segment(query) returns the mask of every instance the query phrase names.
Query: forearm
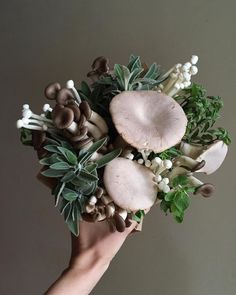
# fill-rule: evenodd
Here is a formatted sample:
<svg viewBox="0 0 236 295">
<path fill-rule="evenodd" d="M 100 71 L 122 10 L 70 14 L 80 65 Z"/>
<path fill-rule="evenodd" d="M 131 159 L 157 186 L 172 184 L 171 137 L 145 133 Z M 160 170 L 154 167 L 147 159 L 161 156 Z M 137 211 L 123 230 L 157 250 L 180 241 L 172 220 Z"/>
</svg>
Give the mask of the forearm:
<svg viewBox="0 0 236 295">
<path fill-rule="evenodd" d="M 87 251 L 87 252 L 70 262 L 70 265 L 62 274 L 58 279 L 48 290 L 44 295 L 88 295 L 92 290 L 100 279 L 109 266 L 109 262 L 96 255 L 97 254 L 91 251 Z"/>
</svg>

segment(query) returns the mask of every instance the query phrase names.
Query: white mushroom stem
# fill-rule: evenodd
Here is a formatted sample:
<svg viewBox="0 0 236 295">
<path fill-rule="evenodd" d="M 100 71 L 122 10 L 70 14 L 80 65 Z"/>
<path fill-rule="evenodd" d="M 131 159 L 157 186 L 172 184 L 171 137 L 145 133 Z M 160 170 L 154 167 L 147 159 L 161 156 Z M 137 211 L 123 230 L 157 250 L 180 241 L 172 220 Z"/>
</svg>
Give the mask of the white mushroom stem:
<svg viewBox="0 0 236 295">
<path fill-rule="evenodd" d="M 24 124 L 23 120 L 19 119 L 18 121 L 17 119 L 16 126 L 18 129 L 23 128 L 29 129 L 32 130 L 46 131 L 48 128 L 47 129 L 47 125 L 44 124 L 41 126 L 32 125 L 28 124 Z"/>
<path fill-rule="evenodd" d="M 73 121 L 70 126 L 69 126 L 65 129 L 69 131 L 73 134 L 74 134 L 78 131 L 78 127 L 77 123 Z"/>
<path fill-rule="evenodd" d="M 103 135 L 108 133 L 108 127 L 105 120 L 98 114 L 96 112 L 92 111 L 91 118 L 90 116 L 89 121 L 93 123 L 100 129 L 103 134 Z"/>
<path fill-rule="evenodd" d="M 33 113 L 30 109 L 23 109 L 22 114 L 22 115 L 24 118 L 28 118 L 28 119 L 30 118 L 37 119 L 37 120 L 46 122 L 54 124 L 53 123 L 53 121 L 44 117 L 41 116 Z"/>
<path fill-rule="evenodd" d="M 178 74 L 176 73 L 171 73 L 169 80 L 165 86 L 163 90 L 163 92 L 167 94 L 167 93 L 173 86 L 176 82 L 178 78 Z"/>
<path fill-rule="evenodd" d="M 78 104 L 82 103 L 81 102 L 81 99 L 79 94 L 75 87 L 74 86 L 74 81 L 72 80 L 68 80 L 66 84 L 66 87 L 71 90 L 74 95 L 74 97 L 75 97 Z"/>
<path fill-rule="evenodd" d="M 156 175 L 158 175 L 165 171 L 166 170 L 170 169 L 172 166 L 173 165 L 171 161 L 169 160 L 163 160 L 158 166 L 155 172 Z"/>
<path fill-rule="evenodd" d="M 180 145 L 180 150 L 184 155 L 192 158 L 195 159 L 202 153 L 204 149 L 206 149 L 207 148 L 202 146 L 190 144 L 182 141 Z"/>
<path fill-rule="evenodd" d="M 107 218 L 109 218 L 113 216 L 115 212 L 115 207 L 114 203 L 109 203 L 106 207 L 106 214 Z"/>
<path fill-rule="evenodd" d="M 84 125 L 84 126 L 88 127 L 88 131 L 95 139 L 99 139 L 103 137 L 104 134 L 101 132 L 100 128 L 99 128 L 95 125 L 91 123 L 88 121 L 86 121 Z"/>
<path fill-rule="evenodd" d="M 190 185 L 194 187 L 198 187 L 204 184 L 204 183 L 195 177 L 191 175 L 189 177 L 188 175 L 188 180 Z"/>
</svg>

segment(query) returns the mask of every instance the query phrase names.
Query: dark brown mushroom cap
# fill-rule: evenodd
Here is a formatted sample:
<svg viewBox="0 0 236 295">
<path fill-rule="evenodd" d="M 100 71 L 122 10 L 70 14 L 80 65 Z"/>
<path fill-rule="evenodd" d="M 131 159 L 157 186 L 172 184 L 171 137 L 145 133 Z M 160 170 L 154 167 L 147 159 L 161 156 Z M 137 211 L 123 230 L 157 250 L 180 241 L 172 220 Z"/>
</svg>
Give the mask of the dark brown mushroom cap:
<svg viewBox="0 0 236 295">
<path fill-rule="evenodd" d="M 206 162 L 207 161 L 203 160 L 197 164 L 191 171 L 193 172 L 197 171 L 205 166 Z"/>
<path fill-rule="evenodd" d="M 72 92 L 67 88 L 62 88 L 58 93 L 56 99 L 57 103 L 61 105 L 66 105 L 70 102 L 74 100 L 74 98 Z"/>
<path fill-rule="evenodd" d="M 202 196 L 207 198 L 208 197 L 212 196 L 213 192 L 214 194 L 215 189 L 213 185 L 209 183 L 206 183 L 200 186 L 195 190 L 195 194 L 201 194 Z"/>
<path fill-rule="evenodd" d="M 155 152 L 161 152 L 179 143 L 185 133 L 187 122 L 186 116 L 180 105 L 172 98 L 162 93 L 159 93 L 155 91 L 123 91 L 112 99 L 110 106 L 110 112 L 115 126 L 118 132 L 123 138 L 127 142 L 132 146 L 139 149 L 149 149 Z"/>
<path fill-rule="evenodd" d="M 79 106 L 80 109 L 82 113 L 83 113 L 87 120 L 89 120 L 91 118 L 92 112 L 92 111 L 87 101 L 85 101 L 85 100 L 81 102 Z"/>
<path fill-rule="evenodd" d="M 100 76 L 101 75 L 108 72 L 109 70 L 109 65 L 108 67 L 109 60 L 106 58 L 102 56 L 101 56 L 97 58 L 93 61 L 92 67 L 92 71 L 91 71 L 86 75 L 89 77 L 96 75 Z"/>
<path fill-rule="evenodd" d="M 72 123 L 74 119 L 74 113 L 70 108 L 64 107 L 65 108 L 57 109 L 55 112 L 53 116 L 53 122 L 55 126 L 59 129 L 64 129 L 70 126 Z"/>
<path fill-rule="evenodd" d="M 116 211 L 113 217 L 113 219 L 115 223 L 116 228 L 118 232 L 124 232 L 126 227 L 126 224 L 123 218 L 122 218 Z"/>
<path fill-rule="evenodd" d="M 61 85 L 57 82 L 53 83 L 51 83 L 46 87 L 44 91 L 45 97 L 51 100 L 55 100 L 60 89 L 61 89 Z"/>
<path fill-rule="evenodd" d="M 53 121 L 56 115 L 57 114 L 59 114 L 57 113 L 65 107 L 62 105 L 56 104 L 53 109 L 51 113 L 51 117 Z"/>
<path fill-rule="evenodd" d="M 77 106 L 75 102 L 71 101 L 73 102 L 69 102 L 66 107 L 71 108 L 74 113 L 74 121 L 77 122 L 79 121 L 81 114 L 79 107 Z"/>
<path fill-rule="evenodd" d="M 155 203 L 158 190 L 156 183 L 153 180 L 155 176 L 150 169 L 133 161 L 120 157 L 115 159 L 108 163 L 105 167 L 103 178 L 105 188 L 108 194 L 117 206 L 128 211 L 135 211 L 141 209 L 146 209 L 151 207 Z"/>
</svg>

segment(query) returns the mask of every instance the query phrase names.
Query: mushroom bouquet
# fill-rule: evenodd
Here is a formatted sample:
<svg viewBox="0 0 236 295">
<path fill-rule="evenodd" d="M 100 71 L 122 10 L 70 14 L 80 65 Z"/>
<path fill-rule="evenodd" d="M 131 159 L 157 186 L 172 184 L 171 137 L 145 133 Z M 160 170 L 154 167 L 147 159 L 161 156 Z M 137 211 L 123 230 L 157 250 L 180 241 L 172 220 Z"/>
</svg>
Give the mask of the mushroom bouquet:
<svg viewBox="0 0 236 295">
<path fill-rule="evenodd" d="M 136 56 L 132 55 L 127 66 L 116 64 L 110 69 L 107 57 L 99 57 L 93 62 L 91 71 L 87 75 L 92 81 L 90 85 L 83 81 L 77 89 L 74 84 L 70 79 L 63 88 L 58 82 L 49 84 L 45 89 L 45 97 L 53 102 L 53 107 L 46 103 L 43 107 L 43 113 L 39 115 L 33 113 L 28 104 L 23 104 L 22 119 L 17 120 L 17 127 L 21 132 L 21 140 L 23 144 L 32 146 L 36 151 L 42 168 L 38 177 L 44 184 L 50 186 L 52 195 L 71 232 L 78 236 L 78 222 L 82 220 L 97 222 L 105 220 L 109 223 L 111 231 L 123 231 L 131 224 L 131 220 L 137 220 L 137 230 L 141 230 L 142 221 L 145 215 L 153 205 L 158 204 L 165 213 L 171 213 L 177 222 L 183 222 L 184 213 L 190 203 L 191 198 L 197 195 L 208 197 L 214 193 L 213 184 L 203 182 L 197 177 L 201 173 L 210 174 L 220 167 L 227 153 L 230 138 L 226 129 L 213 127 L 219 116 L 219 112 L 223 105 L 221 97 L 215 96 L 208 96 L 205 89 L 200 85 L 191 82 L 192 77 L 198 73 L 197 65 L 198 57 L 194 54 L 188 63 L 177 64 L 164 74 L 155 62 L 149 67 Z"/>
</svg>

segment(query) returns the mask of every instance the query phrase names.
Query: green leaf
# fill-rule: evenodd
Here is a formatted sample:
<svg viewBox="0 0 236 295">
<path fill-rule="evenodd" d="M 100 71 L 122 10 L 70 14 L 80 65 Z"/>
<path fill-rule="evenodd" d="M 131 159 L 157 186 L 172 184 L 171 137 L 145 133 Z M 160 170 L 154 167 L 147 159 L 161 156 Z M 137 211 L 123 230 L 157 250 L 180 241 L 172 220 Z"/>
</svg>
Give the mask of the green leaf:
<svg viewBox="0 0 236 295">
<path fill-rule="evenodd" d="M 141 67 L 141 61 L 139 56 L 137 56 L 131 55 L 129 61 L 129 63 L 127 67 L 130 71 L 131 72 L 132 72 L 136 69 L 142 68 Z"/>
<path fill-rule="evenodd" d="M 65 186 L 65 184 L 63 181 L 60 186 L 60 188 L 57 194 L 56 193 L 55 203 L 55 207 L 58 205 L 60 196 Z"/>
<path fill-rule="evenodd" d="M 188 179 L 186 175 L 180 175 L 176 176 L 173 180 L 172 183 L 174 187 L 179 186 L 179 185 L 184 186 L 188 184 Z"/>
<path fill-rule="evenodd" d="M 63 161 L 63 159 L 57 154 L 55 153 L 53 154 L 49 157 L 44 158 L 39 161 L 40 164 L 45 165 L 51 165 L 55 163 L 57 163 Z"/>
<path fill-rule="evenodd" d="M 77 164 L 77 156 L 71 151 L 66 148 L 62 147 L 57 147 L 58 150 L 63 154 L 66 159 L 70 164 L 75 165 Z"/>
<path fill-rule="evenodd" d="M 85 81 L 82 81 L 81 84 L 81 90 L 86 97 L 89 98 L 91 95 L 91 91 L 88 85 Z"/>
<path fill-rule="evenodd" d="M 44 146 L 44 149 L 50 152 L 57 153 L 61 153 L 59 149 L 58 151 L 58 146 L 56 145 L 48 145 Z"/>
<path fill-rule="evenodd" d="M 162 200 L 160 204 L 160 206 L 161 210 L 163 210 L 166 214 L 169 209 L 169 202 L 167 202 L 164 200 Z"/>
<path fill-rule="evenodd" d="M 174 199 L 176 192 L 175 191 L 171 191 L 167 193 L 166 193 L 164 198 L 166 202 L 167 201 L 172 201 Z"/>
<path fill-rule="evenodd" d="M 106 137 L 97 141 L 89 148 L 85 151 L 82 150 L 78 158 L 78 162 L 81 164 L 85 163 L 87 161 L 92 157 L 93 153 L 95 153 L 97 151 L 107 142 L 108 138 Z"/>
<path fill-rule="evenodd" d="M 78 193 L 70 189 L 66 188 L 65 188 L 62 193 L 64 199 L 68 201 L 73 201 L 77 199 L 78 197 Z"/>
<path fill-rule="evenodd" d="M 64 171 L 56 170 L 52 169 L 48 169 L 46 170 L 41 172 L 41 174 L 47 177 L 57 178 L 62 176 L 64 175 Z"/>
<path fill-rule="evenodd" d="M 111 153 L 106 154 L 102 157 L 96 161 L 96 163 L 98 166 L 98 168 L 100 168 L 104 166 L 111 161 L 120 155 L 122 151 L 122 149 L 116 149 L 110 152 Z"/>
<path fill-rule="evenodd" d="M 76 208 L 77 207 L 73 206 L 71 211 L 66 220 L 66 223 L 69 229 L 73 234 L 73 235 L 77 236 L 79 235 L 78 220 L 78 215 L 74 213 L 76 209 Z"/>
<path fill-rule="evenodd" d="M 184 192 L 179 192 L 179 193 L 175 195 L 174 202 L 174 203 L 176 207 L 179 211 L 183 211 L 187 209 L 190 203 L 189 196 Z"/>
<path fill-rule="evenodd" d="M 157 78 L 158 74 L 158 67 L 156 63 L 153 63 L 149 68 L 147 72 L 144 77 L 145 78 L 149 78 L 155 80 Z"/>
<path fill-rule="evenodd" d="M 97 179 L 99 178 L 90 173 L 85 170 L 81 170 L 78 176 L 78 178 L 88 182 L 95 181 L 99 180 Z"/>
<path fill-rule="evenodd" d="M 114 66 L 114 73 L 116 76 L 120 86 L 123 91 L 125 88 L 125 83 L 124 74 L 123 70 L 122 65 L 116 64 Z"/>
<path fill-rule="evenodd" d="M 86 171 L 90 173 L 94 171 L 96 168 L 97 170 L 98 165 L 95 163 L 91 164 L 90 164 L 85 167 Z"/>
<path fill-rule="evenodd" d="M 61 181 L 65 182 L 68 183 L 66 182 L 71 182 L 76 176 L 77 175 L 73 172 L 75 171 L 69 171 L 62 177 Z"/>
<path fill-rule="evenodd" d="M 32 146 L 32 130 L 27 129 L 25 128 L 21 128 L 20 131 L 20 139 L 23 145 Z"/>
<path fill-rule="evenodd" d="M 71 166 L 66 162 L 57 162 L 59 163 L 55 163 L 51 165 L 50 166 L 51 169 L 60 170 L 67 170 L 71 168 Z"/>
</svg>

